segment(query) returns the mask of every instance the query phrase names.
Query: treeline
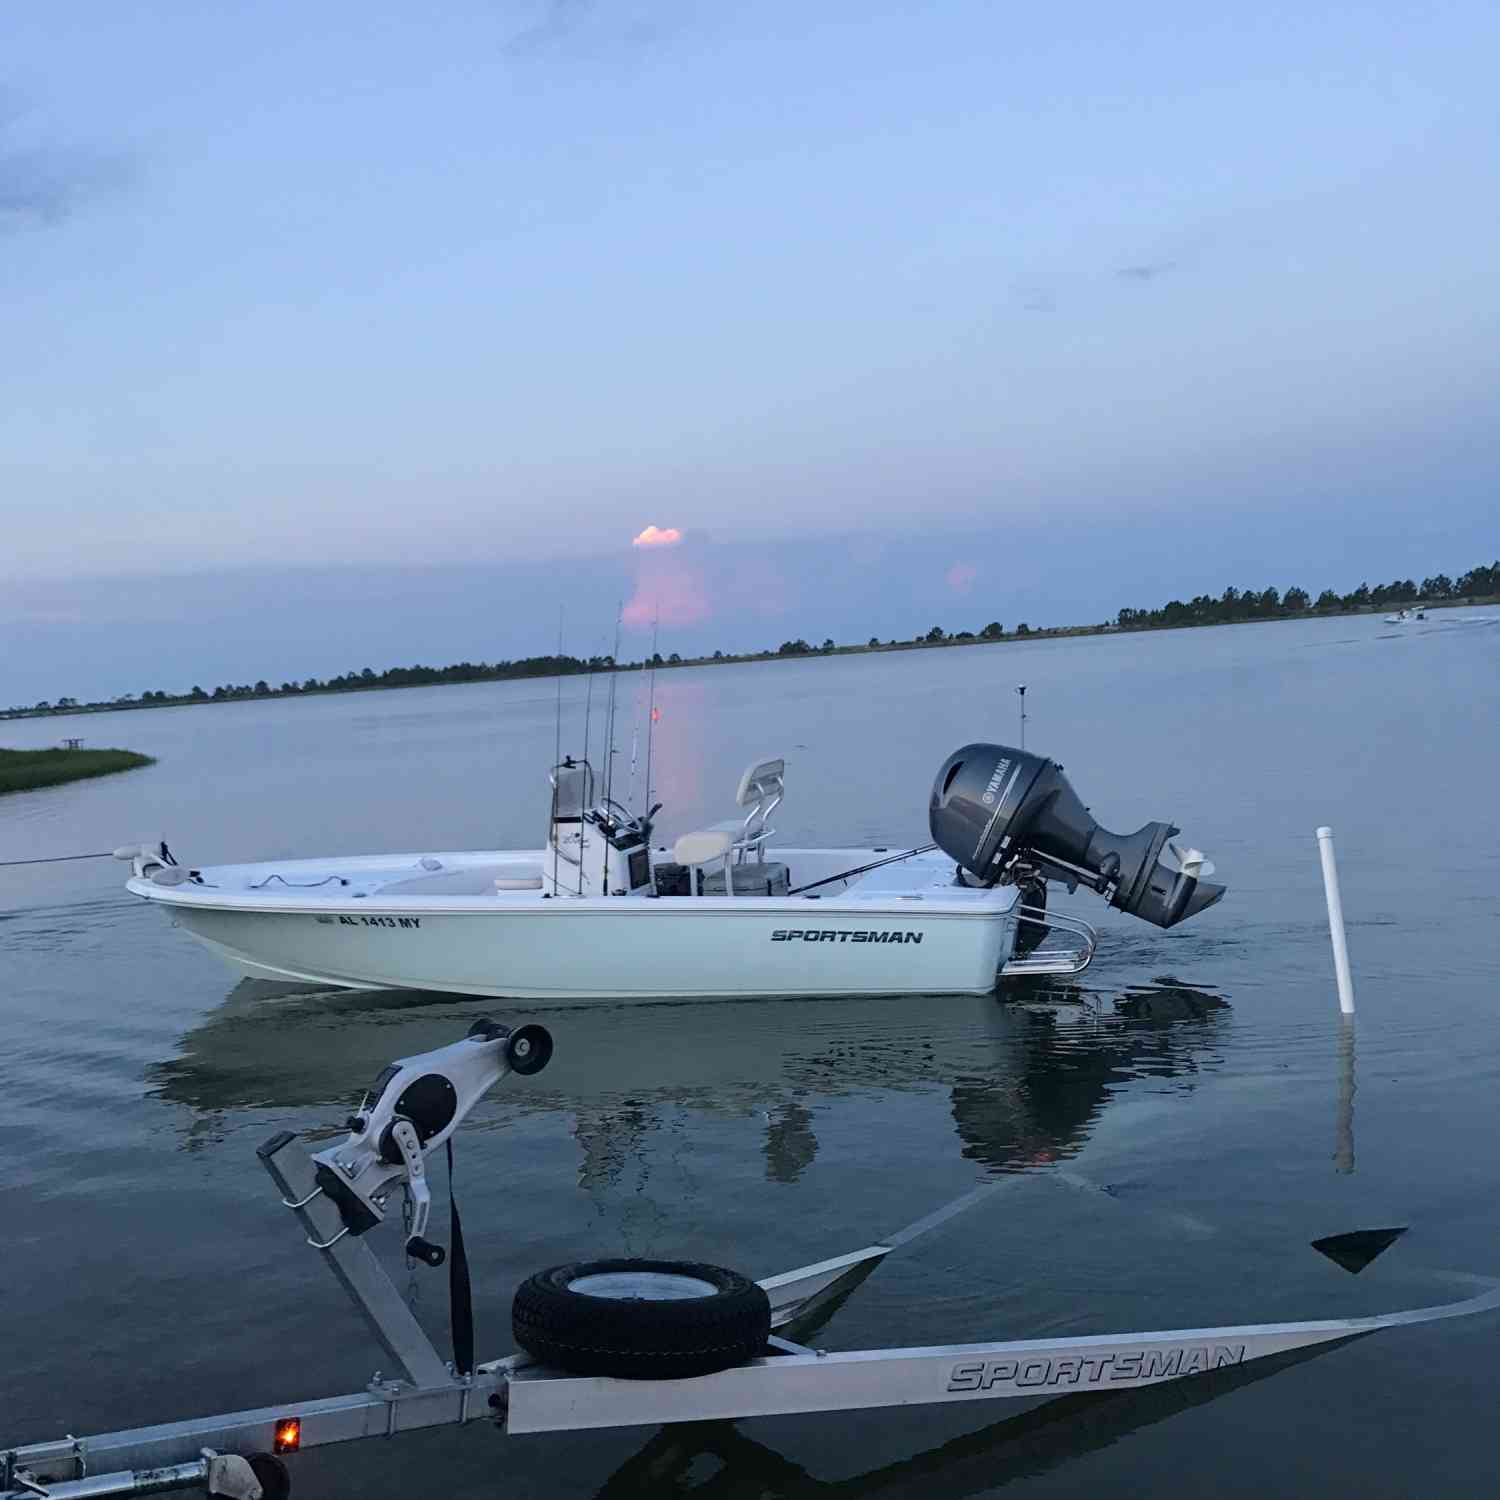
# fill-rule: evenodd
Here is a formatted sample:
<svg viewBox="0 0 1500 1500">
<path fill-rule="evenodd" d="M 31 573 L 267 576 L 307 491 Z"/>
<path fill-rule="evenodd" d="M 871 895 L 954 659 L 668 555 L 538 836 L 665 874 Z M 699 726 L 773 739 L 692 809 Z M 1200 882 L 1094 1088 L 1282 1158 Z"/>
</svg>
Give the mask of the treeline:
<svg viewBox="0 0 1500 1500">
<path fill-rule="evenodd" d="M 839 651 L 867 651 L 909 646 L 935 645 L 977 640 L 988 641 L 1001 640 L 1005 635 L 1004 627 L 998 622 L 990 622 L 978 632 L 964 630 L 948 633 L 939 625 L 908 640 L 893 637 L 886 643 L 873 635 L 865 646 L 840 647 L 830 638 L 826 638 L 820 648 L 800 638 L 784 641 L 774 654 L 780 656 L 795 656 L 821 654 L 829 655 Z M 1026 623 L 1016 626 L 1014 636 L 1023 637 L 1034 633 Z M 726 659 L 716 650 L 712 660 Z"/>
<path fill-rule="evenodd" d="M 480 682 L 502 679 L 570 675 L 614 669 L 615 663 L 610 655 L 583 659 L 568 656 L 549 655 L 490 663 L 467 661 L 443 667 L 415 666 L 390 668 L 378 673 L 369 667 L 324 679 L 312 677 L 299 681 L 284 681 L 276 687 L 263 678 L 252 684 L 225 683 L 208 690 L 197 684 L 185 693 L 154 689 L 98 703 L 82 703 L 70 697 L 59 698 L 55 704 L 39 703 L 31 712 L 140 706 L 163 706 L 373 689 Z M 622 667 L 639 667 L 642 663 L 623 663 Z M 658 653 L 656 665 L 668 664 Z"/>
<path fill-rule="evenodd" d="M 1156 609 L 1120 609 L 1116 623 L 1122 629 L 1186 626 L 1238 622 L 1319 613 L 1342 613 L 1429 603 L 1435 604 L 1500 594 L 1500 559 L 1487 566 L 1476 567 L 1455 580 L 1444 573 L 1424 579 L 1419 586 L 1412 578 L 1374 586 L 1364 583 L 1345 595 L 1326 588 L 1314 600 L 1304 588 L 1292 587 L 1283 596 L 1273 587 L 1260 591 L 1228 588 L 1217 598 L 1203 594 L 1185 602 L 1175 599 Z"/>
<path fill-rule="evenodd" d="M 1275 589 L 1227 588 L 1217 599 L 1206 593 L 1186 602 L 1177 597 L 1157 609 L 1122 609 L 1115 621 L 1123 630 L 1137 630 L 1155 625 L 1221 625 L 1244 619 L 1274 619 L 1309 613 L 1347 613 L 1363 609 L 1390 609 L 1408 604 L 1442 604 L 1465 598 L 1481 598 L 1500 593 L 1500 560 L 1485 567 L 1472 568 L 1455 581 L 1444 572 L 1421 580 L 1399 577 L 1388 583 L 1363 583 L 1345 595 L 1326 587 L 1315 601 L 1305 588 L 1289 588 L 1284 595 Z"/>
<path fill-rule="evenodd" d="M 1412 578 L 1374 586 L 1364 583 L 1346 595 L 1326 589 L 1314 600 L 1303 588 L 1252 590 L 1226 589 L 1220 597 L 1201 595 L 1188 601 L 1173 600 L 1157 609 L 1120 609 L 1116 621 L 1099 625 L 1034 628 L 1023 622 L 1009 632 L 996 620 L 977 631 L 948 632 L 940 625 L 908 639 L 870 637 L 867 644 L 838 645 L 829 637 L 818 647 L 801 638 L 783 641 L 777 649 L 737 654 L 720 651 L 686 660 L 675 652 L 666 657 L 657 652 L 646 661 L 616 661 L 609 654 L 584 659 L 566 655 L 548 655 L 493 662 L 462 662 L 442 667 L 416 665 L 376 671 L 369 667 L 324 679 L 314 677 L 273 685 L 263 678 L 252 684 L 221 684 L 209 690 L 197 684 L 185 693 L 156 689 L 91 703 L 68 697 L 0 711 L 0 718 L 217 702 L 406 687 L 583 674 L 587 672 L 765 660 L 779 658 L 1097 633 L 1121 630 L 1180 627 L 1390 608 L 1414 604 L 1439 604 L 1500 595 L 1500 563 L 1470 569 L 1455 581 L 1443 573 L 1416 583 Z"/>
</svg>

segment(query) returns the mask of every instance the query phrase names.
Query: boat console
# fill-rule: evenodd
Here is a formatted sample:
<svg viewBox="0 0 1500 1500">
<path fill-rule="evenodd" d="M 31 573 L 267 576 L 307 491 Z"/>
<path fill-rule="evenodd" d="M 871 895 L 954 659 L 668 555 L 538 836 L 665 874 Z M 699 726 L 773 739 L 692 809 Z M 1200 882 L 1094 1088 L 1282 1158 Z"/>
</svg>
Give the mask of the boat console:
<svg viewBox="0 0 1500 1500">
<path fill-rule="evenodd" d="M 595 775 L 588 760 L 575 761 L 570 755 L 552 769 L 549 778 L 553 794 L 542 888 L 550 896 L 627 896 L 646 890 L 651 884 L 649 845 L 652 818 L 660 805 L 641 816 L 633 815 L 608 796 L 595 801 Z"/>
</svg>

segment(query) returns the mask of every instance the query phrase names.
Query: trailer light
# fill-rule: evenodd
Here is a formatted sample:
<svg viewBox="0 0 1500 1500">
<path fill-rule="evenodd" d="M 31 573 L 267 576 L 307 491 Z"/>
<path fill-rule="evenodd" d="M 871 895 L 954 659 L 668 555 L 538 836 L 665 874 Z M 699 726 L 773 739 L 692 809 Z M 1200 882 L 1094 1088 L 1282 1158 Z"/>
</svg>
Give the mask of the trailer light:
<svg viewBox="0 0 1500 1500">
<path fill-rule="evenodd" d="M 292 1417 L 279 1420 L 275 1423 L 273 1441 L 273 1450 L 275 1454 L 295 1453 L 300 1448 L 301 1426 L 300 1418 Z"/>
</svg>

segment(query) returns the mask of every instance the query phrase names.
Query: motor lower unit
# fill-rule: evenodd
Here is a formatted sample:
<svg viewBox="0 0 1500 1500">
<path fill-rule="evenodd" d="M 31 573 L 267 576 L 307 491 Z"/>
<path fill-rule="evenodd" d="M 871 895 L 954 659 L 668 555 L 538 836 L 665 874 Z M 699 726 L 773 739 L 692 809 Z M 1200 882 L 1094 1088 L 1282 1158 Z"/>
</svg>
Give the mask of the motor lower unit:
<svg viewBox="0 0 1500 1500">
<path fill-rule="evenodd" d="M 1025 865 L 1071 888 L 1084 883 L 1121 910 L 1167 929 L 1218 902 L 1227 888 L 1204 879 L 1214 868 L 1197 849 L 1180 849 L 1170 842 L 1181 830 L 1167 822 L 1149 822 L 1131 836 L 1112 833 L 1094 820 L 1055 761 L 1009 746 L 976 742 L 953 753 L 942 766 L 933 785 L 929 816 L 931 835 L 937 845 L 983 886 L 1019 877 Z M 1162 859 L 1167 852 L 1175 859 L 1175 866 Z"/>
</svg>

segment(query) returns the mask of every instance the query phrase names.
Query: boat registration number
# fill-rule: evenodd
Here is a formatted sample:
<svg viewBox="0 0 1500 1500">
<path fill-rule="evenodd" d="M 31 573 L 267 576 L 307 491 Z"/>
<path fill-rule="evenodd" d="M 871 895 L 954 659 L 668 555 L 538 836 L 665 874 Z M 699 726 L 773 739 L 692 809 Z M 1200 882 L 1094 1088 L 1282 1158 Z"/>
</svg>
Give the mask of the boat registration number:
<svg viewBox="0 0 1500 1500">
<path fill-rule="evenodd" d="M 336 918 L 339 925 L 385 928 L 390 929 L 419 929 L 422 920 L 418 917 L 376 915 L 340 915 Z"/>
</svg>

